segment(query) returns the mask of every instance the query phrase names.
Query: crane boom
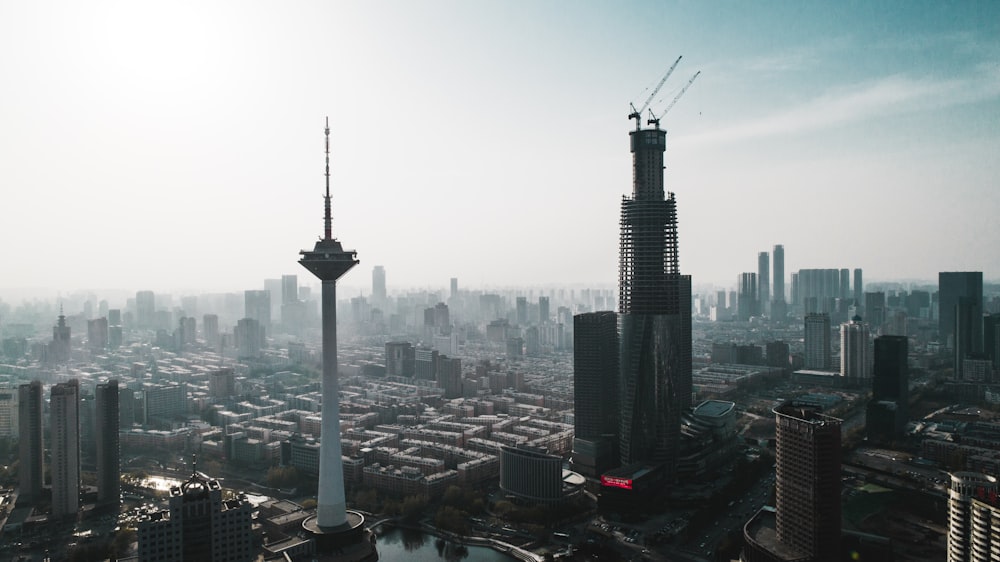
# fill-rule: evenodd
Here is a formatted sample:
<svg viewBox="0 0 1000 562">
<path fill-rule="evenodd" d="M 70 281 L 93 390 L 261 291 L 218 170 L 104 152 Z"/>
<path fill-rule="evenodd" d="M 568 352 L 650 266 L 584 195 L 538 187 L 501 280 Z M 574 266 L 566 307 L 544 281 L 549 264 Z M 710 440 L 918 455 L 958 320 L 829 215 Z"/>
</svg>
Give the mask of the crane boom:
<svg viewBox="0 0 1000 562">
<path fill-rule="evenodd" d="M 642 112 L 646 110 L 656 95 L 673 72 L 682 58 L 682 54 L 672 65 L 647 98 L 641 107 L 642 108 L 637 109 L 631 103 L 630 105 L 634 111 L 627 117 L 636 119 L 637 129 L 639 128 L 640 121 Z"/>
<path fill-rule="evenodd" d="M 647 122 L 647 124 L 654 124 L 658 129 L 660 120 L 666 115 L 683 95 L 701 73 L 699 69 L 692 77 L 677 95 L 659 116 L 652 116 Z"/>
</svg>

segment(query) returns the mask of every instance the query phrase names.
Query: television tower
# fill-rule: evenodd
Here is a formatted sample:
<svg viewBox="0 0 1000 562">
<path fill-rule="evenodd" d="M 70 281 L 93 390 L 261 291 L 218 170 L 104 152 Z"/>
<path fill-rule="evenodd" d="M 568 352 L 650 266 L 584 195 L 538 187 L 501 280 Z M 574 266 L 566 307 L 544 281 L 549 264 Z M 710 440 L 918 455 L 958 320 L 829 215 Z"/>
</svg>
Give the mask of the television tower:
<svg viewBox="0 0 1000 562">
<path fill-rule="evenodd" d="M 321 436 L 317 508 L 317 515 L 304 520 L 303 526 L 315 538 L 318 554 L 341 552 L 353 547 L 370 548 L 377 560 L 372 539 L 365 540 L 364 517 L 360 513 L 346 509 L 340 432 L 336 321 L 336 281 L 359 262 L 356 258 L 356 251 L 344 249 L 341 243 L 332 237 L 330 182 L 330 129 L 327 117 L 325 130 L 326 176 L 324 235 L 316 244 L 312 251 L 302 250 L 300 264 L 322 281 L 321 299 L 323 364 L 322 385 Z"/>
</svg>

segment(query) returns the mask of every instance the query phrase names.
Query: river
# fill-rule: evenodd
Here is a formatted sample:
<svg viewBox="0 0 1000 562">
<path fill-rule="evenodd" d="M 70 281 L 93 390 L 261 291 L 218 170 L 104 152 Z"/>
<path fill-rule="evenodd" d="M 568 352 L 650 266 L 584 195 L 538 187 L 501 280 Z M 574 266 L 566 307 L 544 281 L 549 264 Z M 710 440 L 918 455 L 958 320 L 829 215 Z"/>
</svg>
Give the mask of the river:
<svg viewBox="0 0 1000 562">
<path fill-rule="evenodd" d="M 397 561 L 416 562 L 437 562 L 444 560 L 451 562 L 509 562 L 517 559 L 487 547 L 459 545 L 424 533 L 420 531 L 387 527 L 383 526 L 377 537 L 377 547 L 380 561 L 393 562 Z"/>
</svg>

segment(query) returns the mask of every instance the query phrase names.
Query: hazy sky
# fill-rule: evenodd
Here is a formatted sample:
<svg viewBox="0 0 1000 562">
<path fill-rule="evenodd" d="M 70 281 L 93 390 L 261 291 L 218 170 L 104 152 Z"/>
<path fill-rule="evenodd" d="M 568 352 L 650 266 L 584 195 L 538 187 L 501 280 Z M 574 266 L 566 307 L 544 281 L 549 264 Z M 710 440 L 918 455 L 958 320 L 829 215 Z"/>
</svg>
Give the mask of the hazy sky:
<svg viewBox="0 0 1000 562">
<path fill-rule="evenodd" d="M 677 56 L 685 57 L 652 106 L 662 110 L 698 69 L 703 73 L 663 121 L 668 132 L 666 183 L 678 199 L 682 269 L 698 283 L 734 284 L 738 272 L 756 270 L 756 252 L 784 243 L 787 273 L 806 267 L 863 267 L 866 279 L 934 278 L 940 270 L 982 270 L 987 279 L 1000 278 L 1000 2 L 745 2 L 467 1 L 386 2 L 0 2 L 0 256 L 0 296 L 10 287 L 243 290 L 286 272 L 309 276 L 295 261 L 322 234 L 323 120 L 331 122 L 334 234 L 362 260 L 342 284 L 369 288 L 372 265 L 385 265 L 389 286 L 445 286 L 454 275 L 464 287 L 579 283 L 615 285 L 617 277 L 619 204 L 631 187 L 628 103 L 640 104 Z"/>
</svg>

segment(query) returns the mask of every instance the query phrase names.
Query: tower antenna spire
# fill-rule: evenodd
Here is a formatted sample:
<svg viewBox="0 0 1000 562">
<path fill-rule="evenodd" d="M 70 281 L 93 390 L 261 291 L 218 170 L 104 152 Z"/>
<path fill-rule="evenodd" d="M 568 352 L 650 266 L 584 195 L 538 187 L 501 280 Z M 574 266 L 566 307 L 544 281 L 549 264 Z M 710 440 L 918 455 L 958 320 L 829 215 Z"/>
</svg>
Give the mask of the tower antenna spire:
<svg viewBox="0 0 1000 562">
<path fill-rule="evenodd" d="M 330 136 L 329 119 L 327 115 L 325 130 L 325 153 L 326 157 L 325 176 L 326 181 L 325 200 L 324 235 L 324 239 L 328 240 L 332 239 L 332 226 L 331 207 L 330 184 Z"/>
</svg>

